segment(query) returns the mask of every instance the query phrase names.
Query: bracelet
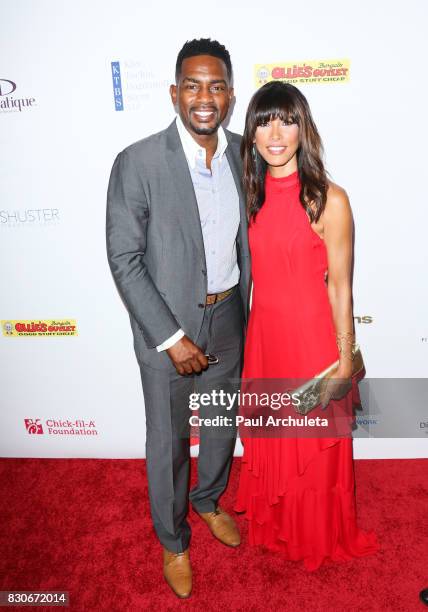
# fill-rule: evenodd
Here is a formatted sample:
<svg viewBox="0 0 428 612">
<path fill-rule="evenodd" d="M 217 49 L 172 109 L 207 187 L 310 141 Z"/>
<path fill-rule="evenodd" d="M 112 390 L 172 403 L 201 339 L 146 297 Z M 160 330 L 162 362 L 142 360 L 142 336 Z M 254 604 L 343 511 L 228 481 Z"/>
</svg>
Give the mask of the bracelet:
<svg viewBox="0 0 428 612">
<path fill-rule="evenodd" d="M 354 334 L 351 332 L 340 332 L 336 334 L 336 343 L 338 347 L 339 353 L 342 356 L 347 358 L 353 362 L 355 356 L 356 350 L 356 344 Z M 350 352 L 348 353 L 345 352 L 343 344 L 346 344 L 350 346 Z"/>
</svg>

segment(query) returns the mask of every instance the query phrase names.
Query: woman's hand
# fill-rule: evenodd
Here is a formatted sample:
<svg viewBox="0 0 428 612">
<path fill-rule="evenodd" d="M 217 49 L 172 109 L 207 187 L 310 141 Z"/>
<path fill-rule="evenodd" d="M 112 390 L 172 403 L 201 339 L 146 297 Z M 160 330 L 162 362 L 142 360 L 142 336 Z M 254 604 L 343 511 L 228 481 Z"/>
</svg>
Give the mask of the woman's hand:
<svg viewBox="0 0 428 612">
<path fill-rule="evenodd" d="M 327 377 L 323 382 L 320 395 L 321 399 L 321 408 L 325 409 L 328 405 L 331 399 L 336 400 L 340 400 L 348 393 L 352 386 L 352 382 L 351 378 L 352 372 L 352 366 L 336 370 L 331 376 Z"/>
</svg>

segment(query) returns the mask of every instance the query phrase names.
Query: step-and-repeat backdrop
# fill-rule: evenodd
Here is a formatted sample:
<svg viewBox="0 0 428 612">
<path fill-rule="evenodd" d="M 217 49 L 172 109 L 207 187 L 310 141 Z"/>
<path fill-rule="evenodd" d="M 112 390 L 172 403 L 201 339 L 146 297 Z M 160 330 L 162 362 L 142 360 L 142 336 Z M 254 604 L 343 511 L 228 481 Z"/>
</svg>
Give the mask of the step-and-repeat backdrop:
<svg viewBox="0 0 428 612">
<path fill-rule="evenodd" d="M 108 178 L 115 155 L 127 145 L 167 126 L 175 115 L 167 91 L 173 79 L 176 56 L 185 40 L 207 36 L 220 40 L 230 51 L 234 67 L 236 100 L 228 128 L 242 133 L 246 107 L 254 90 L 269 79 L 283 79 L 299 86 L 307 97 L 325 144 L 327 166 L 334 181 L 347 188 L 356 223 L 354 292 L 356 329 L 370 379 L 422 379 L 428 376 L 426 169 L 427 158 L 426 87 L 425 71 L 427 6 L 421 0 L 365 2 L 332 0 L 303 2 L 233 2 L 221 0 L 206 6 L 196 2 L 84 0 L 24 0 L 14 3 L 2 2 L 2 34 L 0 38 L 0 323 L 0 455 L 19 457 L 143 457 L 145 452 L 144 402 L 128 317 L 111 277 L 105 250 L 105 203 Z M 355 440 L 355 457 L 428 457 L 428 409 L 404 393 L 391 393 L 360 417 L 360 427 L 371 426 L 367 436 Z M 402 419 L 402 436 L 390 437 L 388 423 Z"/>
</svg>

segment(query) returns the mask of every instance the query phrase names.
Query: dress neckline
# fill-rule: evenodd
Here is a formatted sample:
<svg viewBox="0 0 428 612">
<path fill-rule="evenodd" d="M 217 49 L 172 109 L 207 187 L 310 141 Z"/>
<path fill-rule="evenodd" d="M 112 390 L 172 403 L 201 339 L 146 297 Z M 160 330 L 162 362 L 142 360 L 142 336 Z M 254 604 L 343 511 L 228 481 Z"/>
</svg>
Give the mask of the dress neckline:
<svg viewBox="0 0 428 612">
<path fill-rule="evenodd" d="M 299 182 L 299 175 L 298 170 L 287 176 L 281 177 L 273 177 L 270 173 L 268 169 L 266 172 L 266 182 L 276 186 L 285 187 L 292 187 L 296 186 Z"/>
</svg>

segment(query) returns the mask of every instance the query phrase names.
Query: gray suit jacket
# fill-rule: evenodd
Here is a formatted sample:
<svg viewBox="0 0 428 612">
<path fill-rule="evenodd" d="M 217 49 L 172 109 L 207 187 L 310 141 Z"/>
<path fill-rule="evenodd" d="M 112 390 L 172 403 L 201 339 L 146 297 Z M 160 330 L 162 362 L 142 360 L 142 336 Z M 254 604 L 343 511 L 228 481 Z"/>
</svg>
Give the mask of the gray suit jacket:
<svg viewBox="0 0 428 612">
<path fill-rule="evenodd" d="M 181 328 L 192 341 L 196 341 L 202 324 L 207 290 L 207 277 L 203 239 L 197 202 L 190 173 L 175 121 L 167 129 L 143 139 L 128 147 L 117 156 L 112 169 L 108 190 L 106 228 L 108 262 L 119 292 L 129 312 L 134 339 L 134 347 L 138 361 L 158 369 L 174 368 L 166 352 L 157 352 L 156 347 Z M 228 143 L 226 154 L 239 195 L 241 221 L 237 239 L 238 261 L 240 269 L 240 288 L 246 322 L 248 314 L 250 268 L 245 201 L 241 186 L 242 170 L 239 151 L 241 136 L 225 130 Z"/>
</svg>

